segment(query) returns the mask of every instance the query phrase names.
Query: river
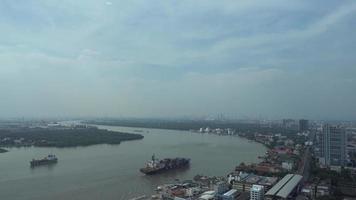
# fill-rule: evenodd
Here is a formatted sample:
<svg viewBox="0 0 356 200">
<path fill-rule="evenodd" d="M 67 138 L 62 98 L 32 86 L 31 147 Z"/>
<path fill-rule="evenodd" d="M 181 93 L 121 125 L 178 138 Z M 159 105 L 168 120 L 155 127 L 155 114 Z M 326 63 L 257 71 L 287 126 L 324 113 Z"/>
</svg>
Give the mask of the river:
<svg viewBox="0 0 356 200">
<path fill-rule="evenodd" d="M 67 148 L 42 148 L 34 147 L 10 148 L 9 152 L 0 154 L 0 200 L 40 200 L 44 199 L 59 200 L 65 199 L 69 200 L 92 200 L 96 199 L 119 200 L 126 200 L 144 194 L 151 194 L 158 184 L 173 182 L 176 178 L 182 180 L 191 179 L 197 174 L 223 176 L 231 171 L 241 162 L 249 163 L 258 161 L 257 157 L 265 152 L 266 148 L 260 144 L 242 138 L 231 136 L 222 136 L 194 133 L 188 131 L 136 128 L 112 126 L 98 126 L 98 127 L 115 131 L 132 132 L 136 130 L 143 130 L 139 133 L 145 136 L 143 140 L 123 142 L 119 145 L 97 145 L 85 147 Z M 173 157 L 191 157 L 191 165 L 189 169 L 176 171 L 153 176 L 145 176 L 138 171 L 151 156 L 154 152 L 158 158 Z M 55 153 L 60 161 L 52 166 L 43 166 L 31 169 L 28 162 L 33 158 L 40 158 L 50 153 Z"/>
</svg>

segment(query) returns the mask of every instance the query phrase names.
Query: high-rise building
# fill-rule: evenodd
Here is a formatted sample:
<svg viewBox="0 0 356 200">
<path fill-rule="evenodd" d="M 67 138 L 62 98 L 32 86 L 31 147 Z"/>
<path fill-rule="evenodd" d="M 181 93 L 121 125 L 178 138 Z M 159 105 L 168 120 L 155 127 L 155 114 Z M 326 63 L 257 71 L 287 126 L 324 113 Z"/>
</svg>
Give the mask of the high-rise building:
<svg viewBox="0 0 356 200">
<path fill-rule="evenodd" d="M 284 119 L 283 118 L 282 123 L 283 128 L 291 128 L 291 125 L 292 127 L 295 122 L 295 120 L 291 119 Z"/>
<path fill-rule="evenodd" d="M 250 190 L 250 200 L 263 200 L 264 198 L 264 186 L 260 185 L 253 185 Z"/>
<path fill-rule="evenodd" d="M 305 132 L 309 130 L 309 121 L 304 119 L 300 119 L 299 122 L 299 131 L 301 132 Z"/>
<path fill-rule="evenodd" d="M 345 129 L 339 126 L 333 126 L 331 125 L 327 124 L 323 126 L 322 134 L 320 136 L 320 154 L 322 163 L 326 165 L 327 166 L 345 166 L 346 154 L 346 134 Z"/>
</svg>

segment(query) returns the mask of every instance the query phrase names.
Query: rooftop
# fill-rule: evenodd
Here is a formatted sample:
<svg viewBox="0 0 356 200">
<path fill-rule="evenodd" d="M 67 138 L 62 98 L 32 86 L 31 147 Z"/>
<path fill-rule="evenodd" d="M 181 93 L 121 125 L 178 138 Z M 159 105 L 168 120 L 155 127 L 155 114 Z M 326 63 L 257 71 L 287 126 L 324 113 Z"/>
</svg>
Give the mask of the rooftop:
<svg viewBox="0 0 356 200">
<path fill-rule="evenodd" d="M 287 198 L 290 193 L 292 192 L 302 179 L 302 177 L 301 175 L 293 174 L 288 174 L 282 179 L 265 194 L 267 195 L 276 196 L 284 198 Z"/>
<path fill-rule="evenodd" d="M 263 177 L 258 183 L 258 184 L 268 186 L 274 185 L 278 180 L 278 178 L 276 177 Z"/>
<path fill-rule="evenodd" d="M 246 182 L 251 183 L 256 183 L 261 180 L 261 177 L 254 174 L 250 174 L 245 180 Z"/>
<path fill-rule="evenodd" d="M 278 192 L 276 196 L 282 197 L 283 198 L 287 198 L 291 192 L 292 192 L 302 179 L 303 177 L 300 175 L 294 175 L 282 189 Z"/>
<path fill-rule="evenodd" d="M 200 196 L 200 198 L 198 199 L 205 200 L 209 200 L 214 198 L 214 195 L 207 194 L 205 195 Z"/>
<path fill-rule="evenodd" d="M 224 194 L 222 195 L 226 196 L 229 196 L 237 192 L 237 190 L 236 189 L 232 189 L 230 190 Z"/>
<path fill-rule="evenodd" d="M 202 194 L 203 195 L 214 195 L 215 193 L 215 191 L 207 191 Z"/>
<path fill-rule="evenodd" d="M 293 177 L 293 174 L 288 174 L 269 190 L 266 194 L 267 195 L 273 195 L 277 194 L 278 191 Z"/>
<path fill-rule="evenodd" d="M 265 188 L 263 186 L 259 185 L 253 185 L 251 189 L 253 191 L 261 191 Z"/>
</svg>

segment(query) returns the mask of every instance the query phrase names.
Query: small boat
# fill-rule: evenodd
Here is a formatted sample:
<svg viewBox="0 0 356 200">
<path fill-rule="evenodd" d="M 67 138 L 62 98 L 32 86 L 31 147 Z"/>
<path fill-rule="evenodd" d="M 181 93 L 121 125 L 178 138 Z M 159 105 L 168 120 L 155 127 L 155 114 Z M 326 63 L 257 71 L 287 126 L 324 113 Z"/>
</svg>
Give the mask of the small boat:
<svg viewBox="0 0 356 200">
<path fill-rule="evenodd" d="M 58 158 L 53 154 L 49 154 L 49 155 L 42 159 L 32 159 L 30 162 L 31 167 L 34 167 L 42 165 L 47 165 L 54 164 L 58 162 Z"/>
</svg>

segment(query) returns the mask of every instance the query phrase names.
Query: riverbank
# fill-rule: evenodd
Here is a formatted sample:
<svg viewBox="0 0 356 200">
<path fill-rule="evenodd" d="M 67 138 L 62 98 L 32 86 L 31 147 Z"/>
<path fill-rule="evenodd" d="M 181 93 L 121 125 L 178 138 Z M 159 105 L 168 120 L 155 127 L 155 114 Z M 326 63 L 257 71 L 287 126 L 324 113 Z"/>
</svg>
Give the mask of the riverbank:
<svg viewBox="0 0 356 200">
<path fill-rule="evenodd" d="M 234 121 L 204 120 L 183 120 L 145 119 L 94 119 L 90 120 L 82 121 L 82 123 L 95 125 L 112 126 L 134 127 L 139 128 L 167 129 L 172 130 L 181 130 L 186 131 L 190 130 L 211 129 L 233 129 L 237 132 L 250 133 L 262 132 L 266 132 L 275 134 L 280 133 L 288 134 L 293 132 L 277 126 L 266 127 L 257 123 L 246 123 L 238 121 Z"/>
<path fill-rule="evenodd" d="M 4 153 L 8 152 L 6 149 L 0 148 L 0 153 Z"/>
<path fill-rule="evenodd" d="M 128 133 L 99 129 L 90 127 L 92 128 L 32 128 L 10 129 L 0 129 L 0 146 L 11 147 L 33 146 L 38 147 L 69 147 L 86 146 L 100 144 L 119 144 L 124 141 L 134 140 L 138 140 L 143 138 L 143 136 L 139 134 Z"/>
</svg>

